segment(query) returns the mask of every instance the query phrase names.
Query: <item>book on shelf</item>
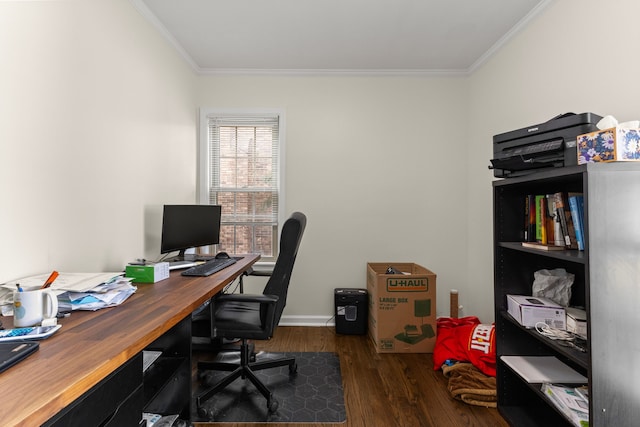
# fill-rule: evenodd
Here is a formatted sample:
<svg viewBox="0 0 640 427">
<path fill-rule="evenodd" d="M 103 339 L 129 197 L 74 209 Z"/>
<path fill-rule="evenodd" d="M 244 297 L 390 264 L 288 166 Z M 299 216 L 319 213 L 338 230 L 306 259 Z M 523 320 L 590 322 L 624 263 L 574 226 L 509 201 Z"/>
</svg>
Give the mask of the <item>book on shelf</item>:
<svg viewBox="0 0 640 427">
<path fill-rule="evenodd" d="M 537 195 L 531 195 L 527 196 L 525 207 L 525 217 L 530 219 L 526 224 L 525 241 L 557 245 L 562 244 L 559 240 L 561 239 L 560 226 L 558 222 L 553 194 L 539 194 Z M 531 232 L 535 228 L 535 238 Z"/>
<path fill-rule="evenodd" d="M 555 203 L 556 213 L 559 220 L 565 246 L 571 249 L 577 249 L 577 243 L 575 240 L 575 233 L 570 232 L 570 225 L 573 229 L 571 215 L 568 204 L 567 198 L 567 194 L 562 192 L 555 192 L 553 196 Z M 572 234 L 574 235 L 572 240 Z"/>
<path fill-rule="evenodd" d="M 556 204 L 555 199 L 553 194 L 546 194 L 546 209 L 547 244 L 552 244 L 558 246 L 564 246 L 564 241 L 560 226 L 559 219 L 557 213 Z"/>
<path fill-rule="evenodd" d="M 579 250 L 585 250 L 584 235 L 584 196 L 580 193 L 570 193 L 568 199 L 571 216 L 574 224 L 577 244 Z"/>
<path fill-rule="evenodd" d="M 535 195 L 529 193 L 525 200 L 525 236 L 524 241 L 532 242 L 536 242 L 536 216 L 535 199 Z"/>
<path fill-rule="evenodd" d="M 585 427 L 589 426 L 589 402 L 582 397 L 576 390 L 576 388 L 546 383 L 542 385 L 541 390 L 548 398 L 571 422 L 575 427 Z"/>
<path fill-rule="evenodd" d="M 524 237 L 523 241 L 528 241 L 528 230 L 529 216 L 530 208 L 528 196 L 526 196 L 524 200 L 524 220 L 523 233 Z"/>
<path fill-rule="evenodd" d="M 538 238 L 536 236 L 537 230 L 536 215 L 540 211 L 536 209 L 536 194 L 529 194 L 525 197 L 524 222 L 524 242 L 536 242 Z"/>
<path fill-rule="evenodd" d="M 533 195 L 529 195 L 530 208 L 531 210 L 529 216 L 530 219 L 529 230 L 530 231 L 528 241 L 531 242 L 535 242 L 537 239 L 536 234 L 537 234 L 536 211 L 536 204 L 535 195 L 531 194 Z"/>
<path fill-rule="evenodd" d="M 548 251 L 565 250 L 566 248 L 564 245 L 546 244 L 535 242 L 521 242 L 522 246 L 528 248 L 532 248 L 540 250 Z"/>
<path fill-rule="evenodd" d="M 543 225 L 542 216 L 542 211 L 541 206 L 542 208 L 541 200 L 545 197 L 542 195 L 534 195 L 535 218 L 536 230 L 535 240 L 532 241 L 542 242 L 542 223 Z"/>
<path fill-rule="evenodd" d="M 547 216 L 547 198 L 543 195 L 539 202 L 540 204 L 540 230 L 541 228 L 540 238 L 539 242 L 543 244 L 547 244 L 549 235 Z"/>
</svg>

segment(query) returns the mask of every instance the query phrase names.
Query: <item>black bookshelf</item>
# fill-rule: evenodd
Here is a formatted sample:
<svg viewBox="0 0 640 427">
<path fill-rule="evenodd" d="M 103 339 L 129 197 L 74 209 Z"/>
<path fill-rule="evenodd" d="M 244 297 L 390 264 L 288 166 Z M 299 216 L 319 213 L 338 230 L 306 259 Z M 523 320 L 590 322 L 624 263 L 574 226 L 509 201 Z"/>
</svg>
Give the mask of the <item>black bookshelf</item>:
<svg viewBox="0 0 640 427">
<path fill-rule="evenodd" d="M 529 384 L 499 359 L 502 355 L 554 356 L 588 378 L 590 398 L 590 426 L 635 425 L 640 418 L 640 406 L 635 395 L 627 391 L 640 382 L 640 369 L 626 370 L 611 367 L 638 360 L 639 355 L 634 325 L 640 322 L 640 163 L 625 163 L 593 164 L 551 169 L 523 176 L 493 181 L 494 245 L 494 285 L 497 365 L 498 409 L 507 421 L 513 426 L 572 426 L 571 422 L 540 392 L 540 384 Z M 585 352 L 561 345 L 520 324 L 507 313 L 506 294 L 531 295 L 535 270 L 561 268 L 575 275 L 570 305 L 585 307 L 587 312 L 588 334 Z M 546 251 L 523 247 L 525 204 L 527 194 L 551 194 L 558 192 L 584 193 L 585 250 Z"/>
</svg>

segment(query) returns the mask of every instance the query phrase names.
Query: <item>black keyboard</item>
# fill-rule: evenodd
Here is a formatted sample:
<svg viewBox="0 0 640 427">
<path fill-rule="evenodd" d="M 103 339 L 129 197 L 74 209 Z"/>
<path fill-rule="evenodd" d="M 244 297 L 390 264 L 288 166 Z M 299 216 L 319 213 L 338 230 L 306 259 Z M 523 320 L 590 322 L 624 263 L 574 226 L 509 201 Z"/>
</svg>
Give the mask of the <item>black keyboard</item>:
<svg viewBox="0 0 640 427">
<path fill-rule="evenodd" d="M 220 259 L 213 259 L 208 261 L 203 264 L 191 267 L 181 272 L 181 275 L 186 276 L 208 276 L 217 272 L 237 262 L 235 258 L 224 258 Z"/>
</svg>

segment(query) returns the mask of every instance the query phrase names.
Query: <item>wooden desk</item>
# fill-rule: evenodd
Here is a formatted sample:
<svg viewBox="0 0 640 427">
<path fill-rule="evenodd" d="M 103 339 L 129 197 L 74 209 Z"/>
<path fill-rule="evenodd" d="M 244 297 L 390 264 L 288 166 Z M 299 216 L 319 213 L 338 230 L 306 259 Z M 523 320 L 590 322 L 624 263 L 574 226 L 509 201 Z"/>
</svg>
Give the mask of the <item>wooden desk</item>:
<svg viewBox="0 0 640 427">
<path fill-rule="evenodd" d="M 0 374 L 0 426 L 34 426 L 41 425 L 75 402 L 103 380 L 161 337 L 180 322 L 188 323 L 190 332 L 190 317 L 192 312 L 236 278 L 259 259 L 259 255 L 247 255 L 235 264 L 208 277 L 185 277 L 180 275 L 180 270 L 171 272 L 170 278 L 154 284 L 138 284 L 137 292 L 119 306 L 91 312 L 73 312 L 70 317 L 58 320 L 63 327 L 51 337 L 40 342 L 39 350 L 24 360 Z M 6 328 L 11 326 L 11 318 L 2 318 Z"/>
</svg>

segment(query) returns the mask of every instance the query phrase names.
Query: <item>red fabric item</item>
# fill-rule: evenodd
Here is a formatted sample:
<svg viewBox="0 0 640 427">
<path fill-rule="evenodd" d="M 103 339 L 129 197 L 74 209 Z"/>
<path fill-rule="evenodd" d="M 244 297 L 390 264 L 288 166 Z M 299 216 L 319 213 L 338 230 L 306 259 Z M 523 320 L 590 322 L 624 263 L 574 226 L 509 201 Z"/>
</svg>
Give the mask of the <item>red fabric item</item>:
<svg viewBox="0 0 640 427">
<path fill-rule="evenodd" d="M 437 337 L 433 355 L 434 365 L 434 370 L 440 369 L 447 360 L 463 362 L 470 362 L 486 375 L 495 377 L 495 361 L 496 357 L 495 350 L 495 332 L 494 325 L 482 324 L 476 316 L 468 316 L 461 318 L 437 318 Z"/>
</svg>

